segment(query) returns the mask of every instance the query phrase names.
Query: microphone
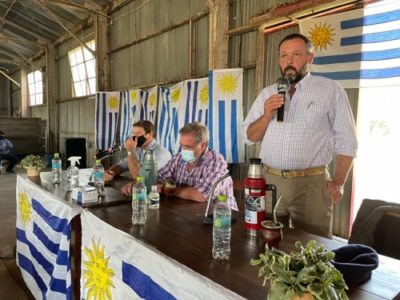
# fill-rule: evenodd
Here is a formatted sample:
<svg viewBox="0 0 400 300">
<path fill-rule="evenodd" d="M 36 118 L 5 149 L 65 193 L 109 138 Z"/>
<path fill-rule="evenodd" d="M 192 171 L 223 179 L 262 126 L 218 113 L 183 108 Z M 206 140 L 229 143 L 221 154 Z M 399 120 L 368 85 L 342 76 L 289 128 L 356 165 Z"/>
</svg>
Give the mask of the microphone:
<svg viewBox="0 0 400 300">
<path fill-rule="evenodd" d="M 286 78 L 282 77 L 277 80 L 277 89 L 279 94 L 283 95 L 285 101 L 285 96 L 288 91 L 289 86 L 289 82 Z M 284 103 L 282 106 L 278 108 L 277 117 L 277 121 L 279 122 L 283 122 L 284 118 Z"/>
<path fill-rule="evenodd" d="M 101 160 L 112 156 L 117 152 L 121 151 L 121 146 L 117 144 L 116 144 L 112 147 L 107 149 L 100 152 L 95 155 L 96 160 Z"/>
</svg>

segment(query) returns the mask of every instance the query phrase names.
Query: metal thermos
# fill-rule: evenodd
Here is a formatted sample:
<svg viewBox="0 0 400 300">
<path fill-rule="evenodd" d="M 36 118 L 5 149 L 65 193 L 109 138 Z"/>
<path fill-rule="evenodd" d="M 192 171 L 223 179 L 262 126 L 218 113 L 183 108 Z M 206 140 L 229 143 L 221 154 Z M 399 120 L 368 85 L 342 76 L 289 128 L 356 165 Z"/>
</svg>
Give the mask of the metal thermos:
<svg viewBox="0 0 400 300">
<path fill-rule="evenodd" d="M 262 174 L 262 168 L 261 159 L 257 158 L 251 158 L 247 178 L 245 178 L 245 227 L 251 236 L 256 236 L 261 228 L 261 223 L 265 218 L 265 203 L 266 183 L 264 178 Z"/>
<path fill-rule="evenodd" d="M 146 186 L 147 190 L 147 194 L 151 192 L 151 186 L 156 185 L 157 183 L 157 167 L 155 157 L 153 150 L 146 150 L 141 168 L 140 173 L 144 178 L 144 182 Z"/>
</svg>

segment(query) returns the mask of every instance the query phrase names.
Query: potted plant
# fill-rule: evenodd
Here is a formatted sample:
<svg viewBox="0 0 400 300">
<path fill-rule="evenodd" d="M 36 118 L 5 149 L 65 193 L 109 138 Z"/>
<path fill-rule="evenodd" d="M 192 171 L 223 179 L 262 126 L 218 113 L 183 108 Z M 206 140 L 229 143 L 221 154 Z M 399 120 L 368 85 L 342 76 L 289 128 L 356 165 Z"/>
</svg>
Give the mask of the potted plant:
<svg viewBox="0 0 400 300">
<path fill-rule="evenodd" d="M 335 255 L 332 251 L 327 251 L 323 245 L 319 245 L 313 240 L 307 243 L 305 248 L 300 241 L 295 242 L 296 250 L 288 254 L 274 248 L 270 249 L 267 247 L 265 253 L 260 254 L 258 259 L 251 259 L 250 264 L 254 266 L 260 266 L 259 271 L 259 276 L 264 278 L 263 285 L 269 280 L 271 286 L 268 292 L 268 300 L 319 299 L 323 300 L 336 299 L 349 299 L 345 291 L 347 287 L 342 275 L 331 263 Z"/>
<path fill-rule="evenodd" d="M 25 157 L 19 162 L 18 167 L 20 167 L 26 169 L 27 171 L 28 176 L 38 176 L 41 169 L 42 169 L 46 168 L 47 164 L 47 162 L 39 155 L 29 155 Z"/>
</svg>

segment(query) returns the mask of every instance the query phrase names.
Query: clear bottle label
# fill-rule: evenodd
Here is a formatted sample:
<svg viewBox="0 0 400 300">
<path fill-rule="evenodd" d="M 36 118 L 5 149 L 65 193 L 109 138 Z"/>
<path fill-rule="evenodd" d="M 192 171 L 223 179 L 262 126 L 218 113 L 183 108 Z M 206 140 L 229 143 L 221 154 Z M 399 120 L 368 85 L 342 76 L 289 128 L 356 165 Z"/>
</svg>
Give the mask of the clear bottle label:
<svg viewBox="0 0 400 300">
<path fill-rule="evenodd" d="M 52 169 L 59 169 L 60 167 L 60 163 L 58 162 L 52 162 Z"/>
</svg>

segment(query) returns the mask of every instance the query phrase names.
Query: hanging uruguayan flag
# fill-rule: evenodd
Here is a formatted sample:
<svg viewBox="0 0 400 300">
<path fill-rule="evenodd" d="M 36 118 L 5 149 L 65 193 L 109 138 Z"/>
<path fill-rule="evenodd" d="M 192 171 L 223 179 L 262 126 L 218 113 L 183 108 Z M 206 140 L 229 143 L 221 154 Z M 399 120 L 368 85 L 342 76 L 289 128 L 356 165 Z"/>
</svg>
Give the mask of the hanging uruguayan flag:
<svg viewBox="0 0 400 300">
<path fill-rule="evenodd" d="M 114 143 L 117 131 L 119 113 L 120 101 L 120 92 L 96 92 L 95 121 L 96 149 L 107 149 L 111 147 Z"/>
<path fill-rule="evenodd" d="M 151 122 L 156 126 L 155 122 L 156 120 L 157 105 L 158 99 L 158 86 L 156 86 L 146 91 L 141 91 L 141 99 L 142 103 L 141 114 L 141 119 L 143 120 L 147 120 Z"/>
<path fill-rule="evenodd" d="M 244 161 L 244 145 L 242 131 L 241 129 L 243 120 L 242 104 L 243 102 L 243 69 L 223 69 L 219 70 L 213 70 L 209 72 L 209 122 L 208 126 L 210 130 L 210 147 L 220 152 L 228 163 L 236 163 Z"/>
<path fill-rule="evenodd" d="M 160 88 L 160 102 L 159 100 L 157 135 L 158 142 L 169 150 L 173 154 L 177 153 L 179 148 L 178 133 L 180 128 L 179 117 L 179 112 L 182 111 L 183 98 L 181 97 L 183 85 L 183 81 L 179 83 L 167 88 Z"/>
<path fill-rule="evenodd" d="M 95 216 L 91 212 L 84 210 L 81 215 L 82 229 L 82 240 L 81 293 L 81 299 L 208 299 L 243 299 L 242 297 L 192 270 L 152 248 L 137 240 L 132 236 L 112 227 Z"/>
<path fill-rule="evenodd" d="M 121 105 L 121 111 L 120 115 L 121 119 L 120 126 L 120 142 L 123 143 L 131 135 L 132 131 L 132 125 L 140 120 L 141 100 L 140 93 L 140 89 L 134 89 L 132 90 L 126 90 L 122 92 Z"/>
<path fill-rule="evenodd" d="M 17 232 L 16 255 L 17 263 L 21 270 L 22 275 L 26 284 L 36 299 L 72 299 L 71 280 L 71 263 L 70 250 L 71 222 L 72 218 L 81 212 L 81 207 L 72 205 L 68 205 L 30 181 L 23 175 L 18 175 L 17 179 L 16 198 L 17 196 L 16 207 L 17 214 L 16 221 Z"/>
<path fill-rule="evenodd" d="M 315 56 L 314 61 L 310 68 L 312 74 L 323 76 L 339 81 L 346 88 L 398 85 L 400 84 L 400 1 L 396 0 L 379 1 L 379 2 L 369 5 L 365 8 L 304 21 L 300 23 L 301 32 L 310 38 L 314 47 Z"/>
<path fill-rule="evenodd" d="M 199 122 L 205 125 L 208 125 L 208 110 L 209 98 L 208 77 L 204 78 L 185 80 L 182 92 L 182 99 L 185 104 L 181 109 L 180 124 L 182 125 L 193 122 Z"/>
</svg>

